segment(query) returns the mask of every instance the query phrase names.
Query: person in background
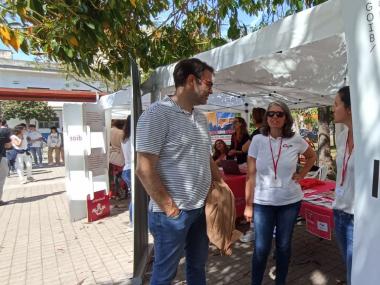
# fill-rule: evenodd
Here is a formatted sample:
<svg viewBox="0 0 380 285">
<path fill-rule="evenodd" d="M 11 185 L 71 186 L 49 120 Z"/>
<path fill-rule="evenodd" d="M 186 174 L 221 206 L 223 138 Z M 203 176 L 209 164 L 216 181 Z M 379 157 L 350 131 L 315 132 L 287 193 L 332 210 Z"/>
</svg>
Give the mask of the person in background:
<svg viewBox="0 0 380 285">
<path fill-rule="evenodd" d="M 316 159 L 316 154 L 302 137 L 292 131 L 293 119 L 287 105 L 280 101 L 270 103 L 264 117 L 264 124 L 261 129 L 261 133 L 253 137 L 248 153 L 248 169 L 246 187 L 246 206 L 244 214 L 248 222 L 251 222 L 253 216 L 255 229 L 254 250 L 252 261 L 252 285 L 261 285 L 266 266 L 267 259 L 271 249 L 274 228 L 276 227 L 276 285 L 285 285 L 291 253 L 291 246 L 293 230 L 299 211 L 303 194 L 301 187 L 298 181 L 306 175 Z M 306 161 L 303 169 L 297 174 L 297 160 L 300 153 L 304 154 Z"/>
<path fill-rule="evenodd" d="M 154 258 L 151 285 L 170 285 L 175 277 L 180 259 L 184 254 L 186 258 L 186 280 L 188 285 L 206 285 L 206 279 L 205 268 L 208 255 L 209 240 L 206 232 L 205 200 L 209 191 L 212 181 L 219 187 L 228 187 L 222 179 L 219 171 L 210 154 L 211 139 L 208 130 L 207 120 L 204 114 L 193 106 L 206 104 L 213 87 L 213 68 L 196 58 L 180 60 L 175 66 L 173 74 L 175 85 L 175 94 L 153 104 L 140 116 L 137 126 L 136 146 L 137 150 L 137 163 L 136 172 L 146 191 L 151 198 L 148 215 L 149 228 L 154 240 Z"/>
<path fill-rule="evenodd" d="M 63 165 L 65 163 L 64 150 L 64 141 L 63 128 L 62 126 L 62 130 L 60 134 L 61 139 L 60 154 L 60 158 Z"/>
<path fill-rule="evenodd" d="M 43 138 L 40 132 L 36 130 L 36 126 L 34 124 L 30 124 L 29 127 L 29 131 L 27 134 L 28 142 L 30 143 L 30 147 L 29 148 L 34 160 L 34 164 L 39 167 L 43 167 L 42 160 L 42 148 Z"/>
<path fill-rule="evenodd" d="M 122 178 L 127 185 L 128 186 L 128 190 L 131 191 L 131 171 L 132 149 L 132 145 L 130 137 L 131 129 L 131 116 L 129 115 L 124 125 L 123 130 L 123 137 L 121 145 L 125 163 L 123 168 L 122 177 Z M 133 205 L 132 196 L 129 205 L 129 210 L 130 220 L 131 224 L 133 224 L 132 205 Z"/>
<path fill-rule="evenodd" d="M 120 192 L 121 186 L 118 179 L 123 170 L 124 162 L 124 158 L 121 144 L 123 140 L 124 134 L 123 130 L 124 124 L 124 120 L 112 120 L 112 126 L 110 132 L 110 143 L 109 166 L 109 177 L 110 181 L 111 189 L 110 193 L 111 197 L 120 197 Z"/>
<path fill-rule="evenodd" d="M 8 175 L 9 177 L 11 173 L 16 173 L 16 169 L 15 165 L 17 153 L 16 152 L 13 148 L 11 142 L 10 142 L 4 150 L 6 153 L 6 157 L 8 165 Z M 8 127 L 6 120 L 1 120 L 1 124 L 0 128 L 2 132 L 6 132 L 9 133 L 9 139 L 11 135 L 11 131 Z M 3 133 L 3 141 L 5 136 Z"/>
<path fill-rule="evenodd" d="M 10 140 L 11 133 L 7 126 L 7 124 L 6 120 L 1 119 L 0 134 L 0 206 L 6 205 L 7 203 L 2 200 L 3 189 L 8 172 L 9 172 L 7 159 L 6 156 L 6 149 L 11 147 L 11 138 Z"/>
<path fill-rule="evenodd" d="M 59 166 L 60 160 L 60 154 L 61 138 L 60 134 L 58 132 L 56 127 L 50 127 L 51 131 L 49 135 L 47 140 L 48 152 L 48 165 L 50 166 L 54 165 L 53 160 L 53 153 L 54 151 L 55 164 Z"/>
<path fill-rule="evenodd" d="M 260 128 L 263 126 L 264 118 L 266 110 L 262 108 L 253 108 L 252 111 L 252 122 L 255 129 L 250 136 L 250 139 L 243 145 L 242 150 L 245 153 L 247 153 L 252 140 L 254 136 L 260 134 Z M 252 222 L 250 228 L 245 234 L 240 237 L 240 241 L 245 242 L 251 242 L 254 238 L 254 225 Z"/>
<path fill-rule="evenodd" d="M 21 125 L 17 125 L 14 130 L 14 134 L 10 137 L 13 147 L 17 153 L 16 160 L 16 167 L 17 173 L 19 177 L 20 182 L 23 184 L 34 181 L 34 178 L 32 176 L 32 160 L 31 155 L 27 148 L 28 146 L 26 134 L 26 128 Z M 24 176 L 24 164 L 25 162 L 27 176 L 25 180 Z"/>
<path fill-rule="evenodd" d="M 59 150 L 59 155 L 61 159 L 62 164 L 65 164 L 65 150 L 64 145 L 63 132 L 63 128 L 62 126 L 61 131 L 59 134 L 61 137 L 61 146 Z"/>
<path fill-rule="evenodd" d="M 124 159 L 123 154 L 121 148 L 121 144 L 123 140 L 124 134 L 123 129 L 124 125 L 124 121 L 122 120 L 114 120 L 113 122 L 113 126 L 111 127 L 110 136 L 110 155 L 109 160 L 110 164 L 117 165 L 115 166 L 123 167 L 124 163 Z"/>
<path fill-rule="evenodd" d="M 226 144 L 222 139 L 219 139 L 215 141 L 213 149 L 214 149 L 213 159 L 215 163 L 219 166 L 220 166 L 220 162 L 227 159 L 228 150 L 228 146 Z"/>
<path fill-rule="evenodd" d="M 10 176 L 12 174 L 17 173 L 16 170 L 16 161 L 17 153 L 13 147 L 12 146 L 8 149 L 6 149 L 6 156 L 8 163 L 8 170 L 9 168 L 8 176 Z"/>
<path fill-rule="evenodd" d="M 230 149 L 228 153 L 228 159 L 236 159 L 238 164 L 242 164 L 247 162 L 247 153 L 243 152 L 242 148 L 245 143 L 249 140 L 247 125 L 244 119 L 240 117 L 236 117 L 233 122 L 234 126 L 234 132 L 231 137 L 231 142 Z"/>
<path fill-rule="evenodd" d="M 252 122 L 255 129 L 250 136 L 248 141 L 243 145 L 242 150 L 243 152 L 247 153 L 251 142 L 254 136 L 258 134 L 260 134 L 260 129 L 263 125 L 263 122 L 266 110 L 263 108 L 253 108 L 252 111 Z"/>
<path fill-rule="evenodd" d="M 348 285 L 351 285 L 351 272 L 352 264 L 353 242 L 354 220 L 354 201 L 355 197 L 354 164 L 354 144 L 352 120 L 350 93 L 349 87 L 345 86 L 338 91 L 333 106 L 334 119 L 335 123 L 343 123 L 347 128 L 338 135 L 336 144 L 337 148 L 336 162 L 337 166 L 337 174 L 335 194 L 335 200 L 333 204 L 334 219 L 336 240 L 342 254 L 346 269 L 346 281 Z"/>
</svg>

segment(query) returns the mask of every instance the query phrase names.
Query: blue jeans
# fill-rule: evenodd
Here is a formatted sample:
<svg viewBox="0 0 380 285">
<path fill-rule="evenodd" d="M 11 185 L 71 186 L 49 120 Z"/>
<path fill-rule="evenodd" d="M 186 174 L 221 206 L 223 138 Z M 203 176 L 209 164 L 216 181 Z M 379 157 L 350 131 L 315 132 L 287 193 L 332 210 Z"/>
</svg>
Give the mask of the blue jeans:
<svg viewBox="0 0 380 285">
<path fill-rule="evenodd" d="M 128 170 L 123 170 L 121 176 L 124 181 L 127 185 L 128 187 L 128 191 L 131 191 L 131 169 L 126 169 Z M 133 203 L 132 196 L 129 205 L 129 215 L 131 224 L 133 224 L 133 212 L 132 214 L 133 208 Z"/>
<path fill-rule="evenodd" d="M 30 147 L 30 150 L 33 156 L 34 162 L 36 164 L 42 164 L 42 151 L 41 147 Z M 37 157 L 38 155 L 38 159 Z"/>
<path fill-rule="evenodd" d="M 173 218 L 167 217 L 165 213 L 149 211 L 148 217 L 149 223 L 149 228 L 151 233 L 154 238 L 154 255 L 153 272 L 150 285 L 170 285 L 175 277 L 180 259 L 185 253 L 186 261 L 186 279 L 188 285 L 205 285 L 206 281 L 205 268 L 208 255 L 208 248 L 209 242 L 206 230 L 206 223 L 204 207 L 187 211 L 182 209 L 179 215 Z"/>
<path fill-rule="evenodd" d="M 288 271 L 289 262 L 291 254 L 291 247 L 293 230 L 300 208 L 301 202 L 297 202 L 292 204 L 281 206 L 274 206 L 254 204 L 254 221 L 255 233 L 254 252 L 252 260 L 252 285 L 260 285 L 262 282 L 266 266 L 268 256 L 270 252 L 271 248 L 274 228 L 276 227 L 276 285 L 281 285 L 285 284 Z"/>
<path fill-rule="evenodd" d="M 343 211 L 334 209 L 334 217 L 335 231 L 336 239 L 342 255 L 345 264 L 346 270 L 346 281 L 348 285 L 352 284 L 351 283 L 351 273 L 352 263 L 353 241 L 354 219 L 354 215 L 346 213 Z"/>
</svg>

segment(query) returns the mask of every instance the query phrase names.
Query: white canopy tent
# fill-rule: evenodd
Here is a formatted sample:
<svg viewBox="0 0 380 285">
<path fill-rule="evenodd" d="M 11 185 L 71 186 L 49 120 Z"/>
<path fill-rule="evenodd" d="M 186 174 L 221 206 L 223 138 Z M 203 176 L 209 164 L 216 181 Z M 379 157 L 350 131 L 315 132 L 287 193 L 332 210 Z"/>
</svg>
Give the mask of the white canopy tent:
<svg viewBox="0 0 380 285">
<path fill-rule="evenodd" d="M 99 99 L 99 103 L 106 112 L 110 112 L 109 116 L 113 119 L 126 119 L 131 112 L 132 96 L 131 92 L 133 92 L 129 86 L 127 89 L 123 89 L 111 94 L 103 96 Z M 142 97 L 142 108 L 145 109 L 149 106 L 150 102 L 150 95 L 148 94 Z"/>
<path fill-rule="evenodd" d="M 331 0 L 320 5 L 288 17 L 258 31 L 218 48 L 194 56 L 215 67 L 215 95 L 210 96 L 208 105 L 199 107 L 205 110 L 234 109 L 247 110 L 250 105 L 265 106 L 272 100 L 284 100 L 292 108 L 331 105 L 337 89 L 349 82 L 351 91 L 352 109 L 354 129 L 355 153 L 360 154 L 355 156 L 355 212 L 354 249 L 352 273 L 352 284 L 374 285 L 379 283 L 377 265 L 380 260 L 380 248 L 377 243 L 380 238 L 380 226 L 377 222 L 380 218 L 379 176 L 380 154 L 379 142 L 380 136 L 380 1 L 376 0 L 361 1 L 353 0 Z M 174 91 L 172 75 L 175 64 L 157 68 L 155 72 L 142 86 L 144 94 L 150 93 L 155 97 L 161 97 Z"/>
<path fill-rule="evenodd" d="M 332 99 L 336 92 L 346 81 L 347 65 L 346 50 L 341 13 L 341 0 L 331 1 L 282 20 L 249 35 L 220 47 L 194 56 L 213 66 L 215 70 L 214 94 L 209 97 L 208 105 L 198 107 L 206 111 L 217 110 L 246 110 L 254 106 L 267 106 L 268 102 L 275 100 L 283 100 L 292 108 L 302 108 L 318 106 L 331 105 Z M 158 89 L 161 97 L 173 92 L 174 86 L 172 75 L 175 63 L 167 66 L 158 68 L 152 76 L 141 86 L 144 93 L 150 93 Z"/>
</svg>

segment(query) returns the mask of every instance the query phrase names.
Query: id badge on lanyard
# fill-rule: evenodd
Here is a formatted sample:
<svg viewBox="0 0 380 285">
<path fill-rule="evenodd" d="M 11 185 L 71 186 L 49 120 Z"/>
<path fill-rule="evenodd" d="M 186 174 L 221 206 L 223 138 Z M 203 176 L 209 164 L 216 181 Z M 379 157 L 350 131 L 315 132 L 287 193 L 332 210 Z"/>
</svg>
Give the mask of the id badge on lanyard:
<svg viewBox="0 0 380 285">
<path fill-rule="evenodd" d="M 351 153 L 349 153 L 348 140 L 348 136 L 346 142 L 342 166 L 341 182 L 336 184 L 336 186 L 335 193 L 337 197 L 342 197 L 344 194 L 344 189 L 343 187 L 347 173 L 348 166 L 349 162 L 353 149 L 354 145 L 352 148 Z M 346 157 L 347 153 L 348 153 L 348 156 L 346 160 Z"/>
<path fill-rule="evenodd" d="M 335 190 L 335 194 L 337 197 L 341 197 L 343 196 L 345 191 L 344 190 L 344 189 L 341 185 L 337 183 L 336 186 Z"/>
<path fill-rule="evenodd" d="M 281 155 L 282 143 L 282 137 L 281 139 L 278 152 L 277 160 L 275 160 L 273 153 L 272 144 L 271 146 L 270 136 L 268 136 L 269 140 L 270 151 L 271 151 L 273 165 L 274 175 L 273 174 L 266 180 L 267 186 L 269 186 L 271 188 L 281 188 L 282 186 L 282 182 L 280 177 L 278 177 L 278 163 Z"/>
<path fill-rule="evenodd" d="M 283 185 L 282 184 L 281 178 L 277 177 L 276 179 L 274 176 L 271 176 L 269 182 L 269 186 L 272 188 L 282 188 Z"/>
</svg>

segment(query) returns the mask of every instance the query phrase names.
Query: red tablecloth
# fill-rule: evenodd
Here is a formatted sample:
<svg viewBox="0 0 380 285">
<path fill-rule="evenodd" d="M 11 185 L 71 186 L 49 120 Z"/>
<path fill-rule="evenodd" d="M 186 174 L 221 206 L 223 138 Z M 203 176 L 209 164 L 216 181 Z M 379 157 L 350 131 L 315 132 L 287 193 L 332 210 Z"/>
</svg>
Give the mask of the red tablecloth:
<svg viewBox="0 0 380 285">
<path fill-rule="evenodd" d="M 236 217 L 243 217 L 244 215 L 245 203 L 245 187 L 246 175 L 228 175 L 222 174 L 222 176 L 224 180 L 228 185 L 231 189 L 234 195 L 235 199 L 236 213 Z"/>
<path fill-rule="evenodd" d="M 305 218 L 307 230 L 314 235 L 326 239 L 331 240 L 332 232 L 334 227 L 333 210 L 330 208 L 323 205 L 318 205 L 314 204 L 310 201 L 303 200 L 301 206 L 300 215 Z M 313 196 L 315 197 L 320 196 L 322 201 L 327 201 L 328 204 L 332 203 L 334 196 L 335 182 L 329 181 L 322 181 L 325 182 L 321 185 L 312 186 L 308 189 L 304 189 L 304 195 L 305 199 L 311 198 Z"/>
</svg>

